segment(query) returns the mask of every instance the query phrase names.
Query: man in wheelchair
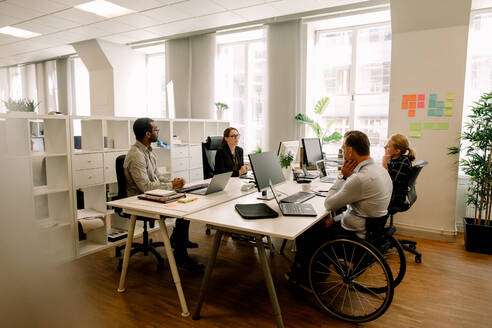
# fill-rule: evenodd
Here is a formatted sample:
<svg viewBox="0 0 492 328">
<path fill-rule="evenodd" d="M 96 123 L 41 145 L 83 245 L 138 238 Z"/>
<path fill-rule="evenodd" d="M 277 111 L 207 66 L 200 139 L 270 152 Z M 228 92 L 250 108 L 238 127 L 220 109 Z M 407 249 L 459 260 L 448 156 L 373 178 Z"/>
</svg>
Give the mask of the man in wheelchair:
<svg viewBox="0 0 492 328">
<path fill-rule="evenodd" d="M 361 131 L 350 131 L 345 134 L 342 147 L 344 156 L 344 163 L 338 179 L 328 193 L 325 202 L 326 214 L 324 218 L 296 239 L 297 251 L 291 271 L 286 274 L 289 281 L 305 289 L 308 285 L 308 270 L 309 262 L 313 254 L 322 244 L 336 236 L 345 235 L 356 235 L 364 240 L 366 232 L 366 218 L 378 218 L 386 215 L 392 192 L 392 181 L 387 171 L 380 165 L 376 164 L 370 156 L 370 143 L 368 137 Z"/>
</svg>

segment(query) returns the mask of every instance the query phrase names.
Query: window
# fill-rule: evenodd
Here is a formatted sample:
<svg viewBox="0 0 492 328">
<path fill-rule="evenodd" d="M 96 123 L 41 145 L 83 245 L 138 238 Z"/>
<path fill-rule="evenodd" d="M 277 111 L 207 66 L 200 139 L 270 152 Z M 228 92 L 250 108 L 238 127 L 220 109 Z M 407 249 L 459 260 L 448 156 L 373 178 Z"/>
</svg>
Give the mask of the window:
<svg viewBox="0 0 492 328">
<path fill-rule="evenodd" d="M 468 116 L 471 112 L 470 109 L 483 93 L 492 91 L 492 45 L 490 42 L 490 36 L 492 33 L 492 12 L 486 12 L 472 15 L 469 37 L 467 57 L 467 66 L 464 99 L 463 118 L 462 127 L 469 123 Z M 461 152 L 461 157 L 465 156 L 465 152 Z"/>
<path fill-rule="evenodd" d="M 164 118 L 168 116 L 166 113 L 166 100 L 165 57 L 164 53 L 159 53 L 157 54 L 147 55 L 147 97 L 148 101 L 147 106 L 147 116 L 152 117 L 159 117 Z"/>
<path fill-rule="evenodd" d="M 216 76 L 215 96 L 216 102 L 226 103 L 229 107 L 225 112 L 225 119 L 230 121 L 232 126 L 238 129 L 241 135 L 240 145 L 245 151 L 245 155 L 255 150 L 258 146 L 264 148 L 264 142 L 265 100 L 266 66 L 266 47 L 263 28 L 248 31 L 226 34 L 217 36 Z"/>
<path fill-rule="evenodd" d="M 90 90 L 89 73 L 85 65 L 80 57 L 69 57 L 69 63 L 71 75 L 71 93 L 72 97 L 71 106 L 72 106 L 71 111 L 72 115 L 85 116 L 90 116 Z"/>
<path fill-rule="evenodd" d="M 16 100 L 27 99 L 34 100 L 37 104 L 38 100 L 36 82 L 36 72 L 34 63 L 27 65 L 18 65 L 0 69 L 0 112 L 5 112 L 7 110 L 3 101 L 7 101 L 10 99 Z"/>
<path fill-rule="evenodd" d="M 314 46 L 308 62 L 308 74 L 307 115 L 313 116 L 314 106 L 318 100 L 326 96 L 330 97 L 330 102 L 321 119 L 324 126 L 335 118 L 335 122 L 331 125 L 330 132 L 338 131 L 342 135 L 349 130 L 361 130 L 367 134 L 371 143 L 371 156 L 378 160 L 384 153 L 384 146 L 387 136 L 391 55 L 391 29 L 388 23 L 379 23 L 353 27 L 342 27 L 329 23 L 331 29 L 314 29 Z M 324 145 L 324 151 L 330 154 L 337 154 L 340 143 Z M 387 16 L 379 14 L 371 18 L 377 20 L 387 20 Z M 309 136 L 315 136 L 309 127 L 306 131 Z M 354 19 L 350 21 L 361 21 Z"/>
</svg>

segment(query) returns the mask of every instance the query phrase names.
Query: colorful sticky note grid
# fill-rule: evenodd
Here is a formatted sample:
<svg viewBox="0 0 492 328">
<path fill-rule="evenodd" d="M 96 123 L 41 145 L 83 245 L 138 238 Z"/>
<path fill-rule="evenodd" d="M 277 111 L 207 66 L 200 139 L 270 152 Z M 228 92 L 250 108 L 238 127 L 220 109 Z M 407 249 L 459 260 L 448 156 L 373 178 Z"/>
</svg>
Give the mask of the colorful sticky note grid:
<svg viewBox="0 0 492 328">
<path fill-rule="evenodd" d="M 416 113 L 416 110 L 415 109 L 412 109 L 408 110 L 408 116 L 411 117 L 415 117 Z"/>
<path fill-rule="evenodd" d="M 449 124 L 450 123 L 444 122 L 434 123 L 430 122 L 427 122 L 423 123 L 423 129 L 426 130 L 448 130 Z"/>
<path fill-rule="evenodd" d="M 443 116 L 443 110 L 441 109 L 432 109 L 428 110 L 428 116 Z"/>
<path fill-rule="evenodd" d="M 410 127 L 409 136 L 417 138 L 421 136 L 421 123 L 410 123 Z"/>
<path fill-rule="evenodd" d="M 416 105 L 417 95 L 415 94 L 411 94 L 413 95 L 402 95 L 402 103 L 401 108 L 404 109 L 412 108 L 412 109 L 416 108 L 417 104 Z"/>
</svg>

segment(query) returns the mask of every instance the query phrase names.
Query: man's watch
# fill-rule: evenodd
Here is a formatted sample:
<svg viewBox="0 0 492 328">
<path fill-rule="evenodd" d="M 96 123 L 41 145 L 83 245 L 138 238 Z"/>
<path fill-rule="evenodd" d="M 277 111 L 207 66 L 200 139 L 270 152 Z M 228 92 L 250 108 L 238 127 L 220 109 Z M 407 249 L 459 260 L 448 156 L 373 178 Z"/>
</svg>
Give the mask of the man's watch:
<svg viewBox="0 0 492 328">
<path fill-rule="evenodd" d="M 346 180 L 347 178 L 341 173 L 339 173 L 338 178 L 339 179 L 341 179 Z"/>
</svg>

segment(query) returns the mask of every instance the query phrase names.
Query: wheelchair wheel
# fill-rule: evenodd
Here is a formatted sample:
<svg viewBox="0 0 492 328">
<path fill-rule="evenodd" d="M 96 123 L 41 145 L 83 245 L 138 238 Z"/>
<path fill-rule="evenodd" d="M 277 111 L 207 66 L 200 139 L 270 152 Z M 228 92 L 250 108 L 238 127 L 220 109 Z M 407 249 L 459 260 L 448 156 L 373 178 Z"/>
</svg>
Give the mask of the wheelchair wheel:
<svg viewBox="0 0 492 328">
<path fill-rule="evenodd" d="M 338 239 L 330 240 L 317 249 L 311 258 L 309 266 L 309 284 L 317 301 L 322 308 L 337 318 L 348 322 L 359 323 L 371 321 L 382 315 L 390 305 L 394 294 L 393 277 L 390 268 L 378 250 L 366 241 L 352 237 L 345 237 Z"/>
<path fill-rule="evenodd" d="M 382 247 L 378 247 L 378 248 L 389 266 L 393 275 L 393 286 L 396 288 L 401 282 L 406 272 L 406 259 L 404 251 L 401 245 L 395 237 L 390 236 Z"/>
</svg>

